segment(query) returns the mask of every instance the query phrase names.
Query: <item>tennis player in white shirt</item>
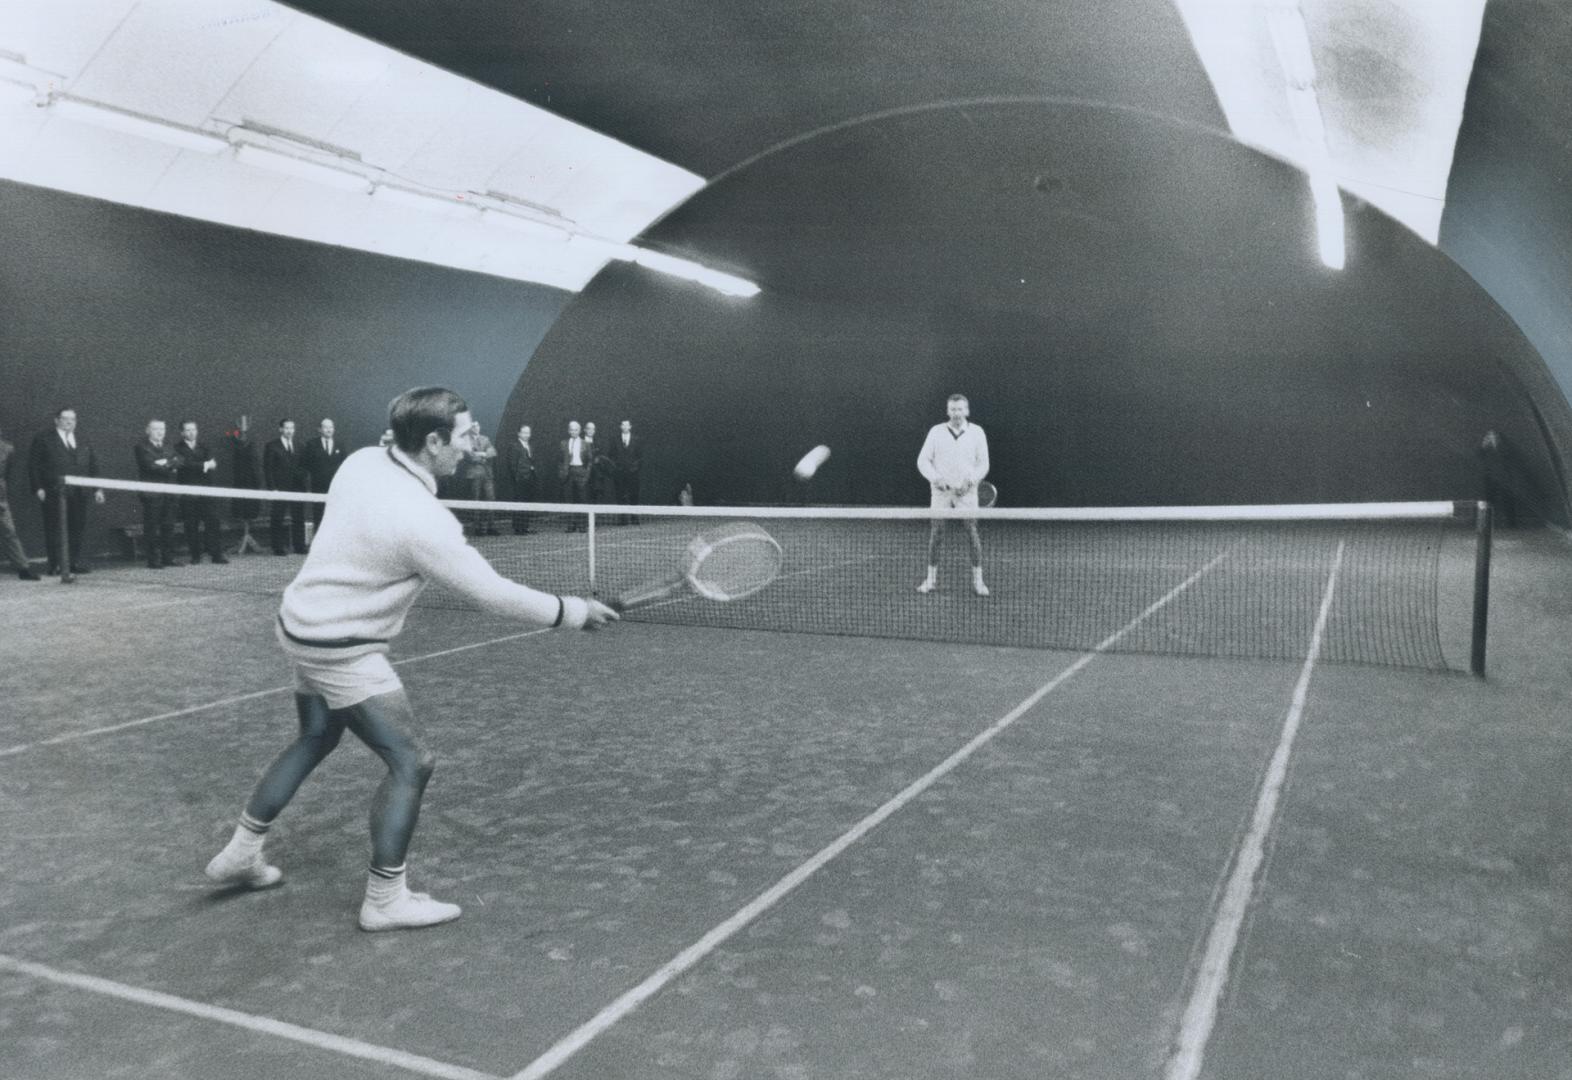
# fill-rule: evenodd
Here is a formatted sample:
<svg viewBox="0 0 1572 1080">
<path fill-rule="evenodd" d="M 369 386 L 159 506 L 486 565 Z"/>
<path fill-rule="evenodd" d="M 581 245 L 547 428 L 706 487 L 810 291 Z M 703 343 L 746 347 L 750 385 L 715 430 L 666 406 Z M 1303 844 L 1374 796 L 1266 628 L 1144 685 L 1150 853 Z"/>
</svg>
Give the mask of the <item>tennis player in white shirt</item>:
<svg viewBox="0 0 1572 1080">
<path fill-rule="evenodd" d="M 358 924 L 367 931 L 433 926 L 459 917 L 460 907 L 407 889 L 405 858 L 435 759 L 415 738 L 416 714 L 386 654 L 420 592 L 432 580 L 467 596 L 484 610 L 543 627 L 593 630 L 618 616 L 596 600 L 547 594 L 503 578 L 465 539 L 459 521 L 436 499 L 437 478 L 452 475 L 472 444 L 477 427 L 463 398 L 443 388 L 417 388 L 390 403 L 391 446 L 360 449 L 345 460 L 329 488 L 323 524 L 296 578 L 285 591 L 275 627 L 277 640 L 295 665 L 298 736 L 264 772 L 245 807 L 229 844 L 206 866 L 207 877 L 224 885 L 259 888 L 278 884 L 283 872 L 265 861 L 262 848 L 269 828 L 313 769 L 332 752 L 347 728 L 381 758 L 389 769 L 372 802 L 370 870 Z"/>
<path fill-rule="evenodd" d="M 918 471 L 930 482 L 932 508 L 978 507 L 977 484 L 987 476 L 990 465 L 986 435 L 980 426 L 969 422 L 969 403 L 965 395 L 951 394 L 947 401 L 948 422 L 935 425 L 929 431 L 917 460 Z M 936 589 L 939 557 L 947 519 L 936 518 L 931 521 L 926 577 L 916 590 L 921 593 L 929 593 Z M 968 518 L 962 521 L 969 539 L 974 591 L 979 596 L 990 595 L 982 575 L 982 547 L 976 521 Z"/>
</svg>

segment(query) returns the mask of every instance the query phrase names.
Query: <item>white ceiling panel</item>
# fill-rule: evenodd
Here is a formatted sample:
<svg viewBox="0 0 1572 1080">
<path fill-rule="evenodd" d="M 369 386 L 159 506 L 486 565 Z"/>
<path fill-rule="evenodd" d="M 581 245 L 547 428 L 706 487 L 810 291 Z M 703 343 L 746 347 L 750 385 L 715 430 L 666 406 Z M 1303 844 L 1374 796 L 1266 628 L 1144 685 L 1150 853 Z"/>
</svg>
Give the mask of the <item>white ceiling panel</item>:
<svg viewBox="0 0 1572 1080">
<path fill-rule="evenodd" d="M 424 182 L 409 166 L 433 133 L 465 122 L 465 106 L 471 94 L 472 86 L 428 65 L 402 56 L 394 56 L 376 85 L 347 109 L 327 132 L 326 141 L 335 145 L 357 147 L 363 160 L 413 183 Z"/>
<path fill-rule="evenodd" d="M 311 18 L 292 13 L 288 26 L 274 38 L 214 108 L 215 115 L 230 122 L 253 121 L 326 142 L 341 118 L 379 84 L 394 55 L 388 49 Z"/>
<path fill-rule="evenodd" d="M 19 0 L 7 0 L 0 24 L 0 48 L 19 54 L 32 66 L 64 77 L 72 82 L 136 5 L 136 0 L 60 0 L 54 3 L 23 2 Z"/>
<path fill-rule="evenodd" d="M 205 121 L 239 75 L 290 24 L 282 9 L 262 7 L 249 0 L 216 0 L 200 3 L 178 0 L 143 0 L 125 17 L 79 77 L 70 92 L 77 96 L 194 127 Z"/>
<path fill-rule="evenodd" d="M 142 205 L 182 151 L 149 141 L 51 117 L 30 143 L 23 173 L 15 179 L 51 187 L 46 181 L 57 170 L 74 181 L 64 189 L 113 201 Z"/>
</svg>

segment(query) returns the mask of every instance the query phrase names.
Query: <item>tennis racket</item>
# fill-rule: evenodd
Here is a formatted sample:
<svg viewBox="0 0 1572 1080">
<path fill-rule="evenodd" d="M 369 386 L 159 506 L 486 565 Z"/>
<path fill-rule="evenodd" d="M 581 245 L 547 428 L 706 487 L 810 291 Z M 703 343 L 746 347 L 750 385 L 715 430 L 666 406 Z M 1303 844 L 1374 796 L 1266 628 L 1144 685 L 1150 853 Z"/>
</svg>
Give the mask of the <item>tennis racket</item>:
<svg viewBox="0 0 1572 1080">
<path fill-rule="evenodd" d="M 620 613 L 633 610 L 679 594 L 690 592 L 706 599 L 723 602 L 736 600 L 754 594 L 769 585 L 779 574 L 784 558 L 780 544 L 768 533 L 753 522 L 734 522 L 695 536 L 686 549 L 677 572 L 629 590 L 610 602 L 609 606 Z"/>
<path fill-rule="evenodd" d="M 997 490 L 994 484 L 984 480 L 977 484 L 978 507 L 983 508 L 993 507 L 997 498 Z"/>
</svg>

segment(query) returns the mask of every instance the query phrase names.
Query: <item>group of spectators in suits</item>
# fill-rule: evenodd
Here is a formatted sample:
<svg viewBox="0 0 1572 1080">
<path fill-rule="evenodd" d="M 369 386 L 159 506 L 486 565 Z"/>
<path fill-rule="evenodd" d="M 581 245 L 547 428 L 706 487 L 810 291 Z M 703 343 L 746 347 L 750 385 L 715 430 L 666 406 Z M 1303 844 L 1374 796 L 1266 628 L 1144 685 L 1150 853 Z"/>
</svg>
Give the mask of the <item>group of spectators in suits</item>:
<svg viewBox="0 0 1572 1080">
<path fill-rule="evenodd" d="M 557 475 L 563 503 L 592 503 L 610 500 L 623 505 L 637 505 L 640 500 L 640 479 L 644 449 L 641 437 L 634 434 L 631 421 L 623 420 L 616 435 L 605 441 L 598 440 L 595 422 L 569 421 L 566 437 L 560 442 Z M 625 514 L 617 522 L 623 524 L 637 524 L 637 517 Z M 569 524 L 569 532 L 584 528 L 583 524 L 575 520 Z"/>
<path fill-rule="evenodd" d="M 515 436 L 500 447 L 480 431 L 444 493 L 449 497 L 478 501 L 508 500 L 518 502 L 555 501 L 574 503 L 614 502 L 625 505 L 638 505 L 643 457 L 643 438 L 634 434 L 631 420 L 622 420 L 618 434 L 598 442 L 595 423 L 569 422 L 567 436 L 558 445 L 553 485 L 549 466 L 542 466 L 530 424 L 521 425 Z M 466 510 L 460 515 L 471 535 L 495 535 L 502 531 L 495 515 L 483 510 Z M 534 531 L 528 513 L 512 514 L 511 530 L 518 535 Z M 571 532 L 585 527 L 576 519 L 567 526 Z M 632 515 L 623 515 L 618 523 L 638 523 Z"/>
<path fill-rule="evenodd" d="M 65 477 L 99 477 L 97 452 L 77 430 L 77 411 L 68 407 L 55 411 L 52 426 L 33 438 L 27 458 L 27 483 L 39 506 L 44 529 L 49 575 L 61 573 L 65 563 L 73 574 L 89 573 L 83 547 L 88 500 L 104 503 L 104 491 L 65 483 Z M 148 566 L 159 569 L 176 563 L 175 522 L 182 522 L 190 563 L 198 563 L 205 553 L 214 564 L 228 563 L 222 542 L 218 500 L 163 492 L 139 493 Z M 181 421 L 178 436 L 172 438 L 164 419 L 150 419 L 131 450 L 139 479 L 164 484 L 209 486 L 217 484 L 218 459 L 192 420 Z M 280 421 L 278 436 L 264 447 L 264 484 L 275 491 L 325 492 L 345 455 L 330 418 L 322 420 L 316 436 L 297 444 L 293 420 Z M 9 504 L 9 479 L 15 446 L 0 437 L 0 549 L 22 580 L 38 580 L 19 538 Z M 273 551 L 280 555 L 307 550 L 301 503 L 274 503 L 271 519 Z M 322 506 L 313 503 L 315 522 L 321 524 Z"/>
<path fill-rule="evenodd" d="M 501 447 L 479 433 L 445 494 L 459 499 L 639 504 L 644 444 L 627 419 L 609 439 L 599 440 L 595 424 L 572 421 L 558 446 L 554 466 L 541 464 L 528 423 Z M 50 574 L 59 574 L 66 558 L 73 573 L 90 572 L 82 556 L 88 501 L 104 502 L 104 491 L 63 483 L 64 476 L 99 477 L 97 453 L 77 431 L 77 411 L 68 407 L 56 411 L 52 426 L 34 437 L 27 456 L 27 484 L 41 510 Z M 161 568 L 177 562 L 175 523 L 180 521 L 189 562 L 198 564 L 205 553 L 213 564 L 226 564 L 218 500 L 165 493 L 140 494 L 148 567 Z M 300 438 L 293 419 L 279 420 L 276 435 L 263 446 L 261 486 L 272 491 L 325 493 L 346 455 L 331 418 L 322 419 L 315 435 Z M 195 486 L 216 486 L 219 462 L 194 421 L 182 420 L 175 435 L 163 419 L 150 419 L 131 450 L 140 480 Z M 276 555 L 306 552 L 305 506 L 310 505 L 314 525 L 321 525 L 323 504 L 269 499 L 270 548 Z M 15 447 L 0 436 L 0 551 L 23 580 L 38 580 L 17 533 L 9 502 L 7 481 Z M 471 535 L 495 535 L 501 530 L 494 514 L 468 510 L 460 515 Z M 510 530 L 520 535 L 533 531 L 529 514 L 514 514 Z M 622 516 L 618 523 L 637 524 L 637 517 Z M 575 518 L 569 531 L 585 527 Z"/>
<path fill-rule="evenodd" d="M 225 564 L 218 500 L 210 498 L 187 497 L 161 493 L 141 494 L 148 567 L 159 568 L 176 562 L 173 537 L 174 519 L 180 517 L 191 564 L 199 563 L 204 552 L 214 564 Z M 325 492 L 345 455 L 331 419 L 322 419 L 317 436 L 297 442 L 293 420 L 280 420 L 277 436 L 263 447 L 263 484 L 269 490 L 295 492 Z M 217 483 L 218 460 L 210 447 L 201 440 L 197 423 L 189 420 L 181 422 L 179 438 L 166 446 L 164 420 L 149 420 L 144 437 L 133 449 L 140 480 L 210 487 Z M 276 555 L 306 552 L 303 503 L 272 500 L 270 514 L 271 548 Z M 322 507 L 319 503 L 312 504 L 316 524 L 320 524 Z"/>
<path fill-rule="evenodd" d="M 276 437 L 265 444 L 263 450 L 263 486 L 271 491 L 326 493 L 346 454 L 332 419 L 325 418 L 319 423 L 317 435 L 303 439 L 297 438 L 295 421 L 286 418 L 279 421 Z M 305 531 L 305 506 L 310 505 L 314 528 L 321 525 L 324 508 L 322 502 L 294 502 L 270 499 L 270 548 L 275 555 L 302 554 L 308 549 Z"/>
</svg>

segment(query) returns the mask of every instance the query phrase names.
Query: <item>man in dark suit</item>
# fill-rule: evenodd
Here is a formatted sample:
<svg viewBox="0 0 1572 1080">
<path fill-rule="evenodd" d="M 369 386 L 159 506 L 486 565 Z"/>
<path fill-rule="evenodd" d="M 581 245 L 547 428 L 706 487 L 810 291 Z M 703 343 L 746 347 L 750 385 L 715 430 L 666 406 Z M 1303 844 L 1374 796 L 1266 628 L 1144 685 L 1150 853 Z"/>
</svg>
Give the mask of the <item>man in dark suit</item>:
<svg viewBox="0 0 1572 1080">
<path fill-rule="evenodd" d="M 206 497 L 182 496 L 180 502 L 185 534 L 192 565 L 198 564 L 204 547 L 200 533 L 205 531 L 205 549 L 215 565 L 229 562 L 223 552 L 218 500 Z M 198 424 L 188 420 L 181 423 L 181 438 L 173 449 L 179 483 L 194 486 L 212 486 L 210 477 L 219 466 L 215 456 L 198 438 Z"/>
<path fill-rule="evenodd" d="M 305 490 L 305 475 L 300 463 L 300 450 L 295 441 L 295 423 L 285 418 L 278 423 L 278 437 L 266 443 L 263 454 L 264 482 L 268 490 L 295 492 Z M 306 552 L 302 503 L 273 499 L 270 509 L 270 538 L 274 555 L 288 555 L 291 549 L 299 555 Z M 284 533 L 284 520 L 286 516 L 290 519 L 289 534 Z"/>
<path fill-rule="evenodd" d="M 98 473 L 95 453 L 87 443 L 76 434 L 77 414 L 73 408 L 62 408 L 55 414 L 53 427 L 37 434 L 30 447 L 29 464 L 30 486 L 42 507 L 50 574 L 62 573 L 62 540 L 60 522 L 62 499 L 67 519 L 65 539 L 70 558 L 68 567 L 72 573 L 88 573 L 82 548 L 86 522 L 87 488 L 66 486 L 62 480 L 67 476 L 97 477 Z M 101 504 L 105 501 L 102 489 L 93 492 L 94 501 Z"/>
<path fill-rule="evenodd" d="M 319 435 L 308 442 L 301 454 L 301 465 L 305 473 L 312 493 L 325 494 L 345 456 L 343 448 L 335 437 L 335 425 L 332 419 L 324 418 L 319 427 Z M 311 511 L 316 527 L 320 527 L 325 507 L 323 503 L 313 503 Z"/>
<path fill-rule="evenodd" d="M 176 501 L 174 496 L 162 493 L 140 494 L 143 516 L 143 534 L 147 549 L 147 564 L 150 569 L 174 564 L 173 535 Z M 145 437 L 134 445 L 133 452 L 139 480 L 160 483 L 177 483 L 177 465 L 172 448 L 165 444 L 166 425 L 163 420 L 153 419 L 147 424 Z"/>
<path fill-rule="evenodd" d="M 14 448 L 9 442 L 0 437 L 0 545 L 21 580 L 38 581 L 42 578 L 32 569 L 15 527 L 8 500 L 8 475 Z"/>
<path fill-rule="evenodd" d="M 631 421 L 625 419 L 621 422 L 619 434 L 613 439 L 609 448 L 609 454 L 615 487 L 615 501 L 624 505 L 638 505 L 640 495 L 640 473 L 642 465 L 643 446 L 641 438 L 633 433 Z M 622 519 L 625 524 L 639 524 L 638 517 L 626 514 Z"/>
<path fill-rule="evenodd" d="M 536 495 L 535 468 L 531 443 L 531 426 L 523 425 L 519 429 L 516 439 L 509 444 L 503 459 L 503 476 L 506 486 L 506 498 L 521 502 L 535 501 Z M 512 531 L 517 534 L 528 534 L 530 530 L 528 513 L 514 512 L 512 523 Z"/>
</svg>

